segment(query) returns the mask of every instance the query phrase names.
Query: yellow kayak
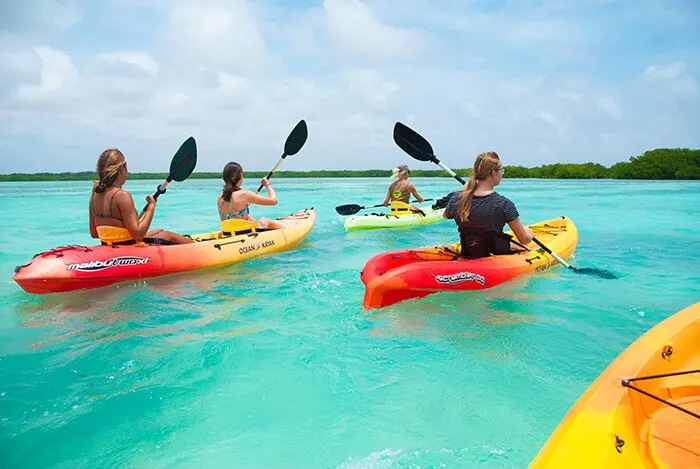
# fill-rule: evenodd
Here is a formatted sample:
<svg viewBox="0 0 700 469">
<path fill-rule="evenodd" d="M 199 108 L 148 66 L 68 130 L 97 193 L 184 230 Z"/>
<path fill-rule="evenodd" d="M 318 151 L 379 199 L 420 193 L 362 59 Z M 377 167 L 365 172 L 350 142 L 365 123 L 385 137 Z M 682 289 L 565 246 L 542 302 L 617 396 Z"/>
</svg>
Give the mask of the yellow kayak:
<svg viewBox="0 0 700 469">
<path fill-rule="evenodd" d="M 700 468 L 700 301 L 678 312 L 658 324 L 636 340 L 609 365 L 572 407 L 530 465 L 531 469 L 580 467 L 589 469 L 602 468 Z"/>
</svg>

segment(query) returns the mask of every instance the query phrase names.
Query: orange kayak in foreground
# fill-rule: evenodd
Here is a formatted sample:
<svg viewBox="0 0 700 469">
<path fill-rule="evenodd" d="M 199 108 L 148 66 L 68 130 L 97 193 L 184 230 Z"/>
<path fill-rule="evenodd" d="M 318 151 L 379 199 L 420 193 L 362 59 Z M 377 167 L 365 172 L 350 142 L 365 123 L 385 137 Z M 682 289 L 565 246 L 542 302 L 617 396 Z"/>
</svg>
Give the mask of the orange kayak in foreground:
<svg viewBox="0 0 700 469">
<path fill-rule="evenodd" d="M 365 286 L 363 305 L 365 310 L 381 308 L 406 300 L 420 298 L 437 292 L 475 290 L 491 288 L 525 274 L 542 271 L 561 264 L 532 241 L 527 247 L 532 250 L 513 254 L 497 255 L 476 259 L 459 258 L 460 243 L 447 245 L 391 251 L 376 255 L 367 261 L 361 273 L 361 280 Z M 529 225 L 538 239 L 564 260 L 574 253 L 578 240 L 578 230 L 570 218 L 564 216 Z M 510 230 L 507 234 L 514 235 Z"/>
<path fill-rule="evenodd" d="M 636 340 L 609 365 L 572 407 L 530 465 L 532 469 L 581 467 L 590 469 L 603 468 L 675 468 L 700 468 L 700 301 L 680 311 L 658 324 Z"/>
</svg>

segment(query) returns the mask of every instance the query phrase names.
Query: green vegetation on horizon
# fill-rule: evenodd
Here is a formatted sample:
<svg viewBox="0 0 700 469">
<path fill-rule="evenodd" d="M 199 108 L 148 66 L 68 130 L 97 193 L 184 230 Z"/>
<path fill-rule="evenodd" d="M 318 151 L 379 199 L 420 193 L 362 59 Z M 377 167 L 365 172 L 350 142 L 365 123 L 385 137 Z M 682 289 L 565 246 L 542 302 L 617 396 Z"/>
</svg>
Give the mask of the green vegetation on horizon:
<svg viewBox="0 0 700 469">
<path fill-rule="evenodd" d="M 598 163 L 559 163 L 529 168 L 522 166 L 506 166 L 505 178 L 576 179 L 652 179 L 667 180 L 671 179 L 700 180 L 700 149 L 654 149 L 636 157 L 631 157 L 628 162 L 620 162 L 608 167 Z M 342 178 L 365 177 L 389 177 L 392 170 L 370 169 L 372 170 L 345 170 L 279 171 L 275 172 L 274 178 Z M 49 181 L 72 180 L 96 180 L 96 175 L 92 170 L 82 172 L 50 173 L 22 173 L 0 174 L 0 181 Z M 445 170 L 424 170 L 415 168 L 411 170 L 411 177 L 450 177 Z M 165 179 L 168 173 L 129 173 L 129 179 Z M 221 179 L 221 172 L 193 172 L 190 179 Z M 268 171 L 246 171 L 246 178 L 261 178 L 267 175 Z M 466 177 L 471 173 L 470 169 L 454 169 L 459 174 Z"/>
</svg>

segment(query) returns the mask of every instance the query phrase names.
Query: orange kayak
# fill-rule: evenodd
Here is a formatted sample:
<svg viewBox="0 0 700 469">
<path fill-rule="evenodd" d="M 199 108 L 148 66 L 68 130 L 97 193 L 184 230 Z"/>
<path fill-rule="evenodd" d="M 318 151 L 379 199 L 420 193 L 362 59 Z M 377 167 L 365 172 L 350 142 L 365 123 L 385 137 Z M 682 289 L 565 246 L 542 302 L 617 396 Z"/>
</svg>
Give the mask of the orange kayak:
<svg viewBox="0 0 700 469">
<path fill-rule="evenodd" d="M 700 469 L 700 301 L 674 314 L 645 333 L 620 354 L 591 385 L 569 411 L 530 465 L 531 469 L 580 467 L 591 468 L 687 468 Z"/>
</svg>

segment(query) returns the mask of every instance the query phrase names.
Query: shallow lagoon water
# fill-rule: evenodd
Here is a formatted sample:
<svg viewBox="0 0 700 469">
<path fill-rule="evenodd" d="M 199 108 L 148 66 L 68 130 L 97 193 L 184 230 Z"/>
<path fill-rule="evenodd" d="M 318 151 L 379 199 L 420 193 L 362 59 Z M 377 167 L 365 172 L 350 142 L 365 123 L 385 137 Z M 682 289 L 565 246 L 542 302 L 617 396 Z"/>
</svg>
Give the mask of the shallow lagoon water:
<svg viewBox="0 0 700 469">
<path fill-rule="evenodd" d="M 345 233 L 335 205 L 381 203 L 390 179 L 271 179 L 282 202 L 274 207 L 253 207 L 253 216 L 276 217 L 313 205 L 319 217 L 307 240 L 288 252 L 227 267 L 114 286 L 88 292 L 41 296 L 26 294 L 10 279 L 14 268 L 42 250 L 65 244 L 94 244 L 88 233 L 87 210 L 90 182 L 42 182 L 0 183 L 0 203 L 3 208 L 0 250 L 0 464 L 4 467 L 41 468 L 116 467 L 526 467 L 577 397 L 622 349 L 657 322 L 700 299 L 699 182 L 669 181 L 578 181 L 505 179 L 498 191 L 514 200 L 525 224 L 566 214 L 578 225 L 579 243 L 571 263 L 583 267 L 601 267 L 618 273 L 618 280 L 601 280 L 556 268 L 482 292 L 444 293 L 366 313 L 361 306 L 364 289 L 358 274 L 369 257 L 382 251 L 457 241 L 457 231 L 451 221 L 418 228 Z M 171 184 L 158 203 L 153 226 L 189 233 L 217 229 L 216 197 L 221 184 L 216 180 L 192 180 Z M 459 187 L 451 178 L 412 178 L 423 197 L 439 197 Z M 160 181 L 128 181 L 127 186 L 139 206 Z"/>
</svg>

